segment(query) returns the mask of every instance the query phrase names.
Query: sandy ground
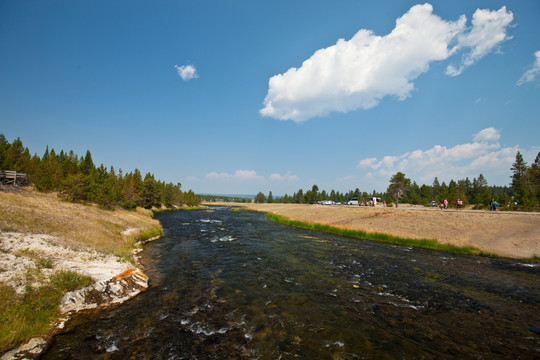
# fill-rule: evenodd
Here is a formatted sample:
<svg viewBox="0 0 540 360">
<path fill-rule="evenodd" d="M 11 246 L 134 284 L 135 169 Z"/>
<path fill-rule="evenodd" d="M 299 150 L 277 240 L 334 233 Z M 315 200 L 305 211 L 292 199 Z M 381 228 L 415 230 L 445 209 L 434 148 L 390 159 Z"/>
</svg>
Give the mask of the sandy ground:
<svg viewBox="0 0 540 360">
<path fill-rule="evenodd" d="M 496 212 L 469 210 L 441 210 L 422 207 L 374 208 L 351 206 L 335 206 L 288 204 L 254 204 L 239 204 L 255 210 L 274 213 L 295 220 L 324 224 L 338 227 L 383 233 L 410 238 L 427 239 L 435 239 L 439 242 L 461 246 L 470 246 L 505 257 L 518 258 L 530 258 L 534 256 L 540 256 L 540 213 L 504 212 Z"/>
<path fill-rule="evenodd" d="M 43 234 L 25 234 L 13 232 L 0 233 L 0 283 L 12 286 L 20 293 L 24 292 L 28 279 L 34 287 L 44 283 L 55 272 L 61 270 L 70 270 L 93 277 L 97 282 L 108 280 L 134 266 L 129 263 L 120 261 L 117 257 L 100 253 L 90 249 L 83 249 L 79 248 L 76 250 L 60 245 L 64 242 L 58 238 Z"/>
</svg>

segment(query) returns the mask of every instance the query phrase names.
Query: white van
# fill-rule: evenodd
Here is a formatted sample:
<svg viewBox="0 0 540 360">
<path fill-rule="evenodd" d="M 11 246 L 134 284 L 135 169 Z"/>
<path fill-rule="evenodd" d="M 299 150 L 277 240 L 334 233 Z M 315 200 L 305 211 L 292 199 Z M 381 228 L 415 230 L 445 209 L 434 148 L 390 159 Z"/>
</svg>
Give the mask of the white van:
<svg viewBox="0 0 540 360">
<path fill-rule="evenodd" d="M 359 205 L 359 202 L 357 197 L 353 197 L 351 198 L 345 202 L 345 205 Z"/>
</svg>

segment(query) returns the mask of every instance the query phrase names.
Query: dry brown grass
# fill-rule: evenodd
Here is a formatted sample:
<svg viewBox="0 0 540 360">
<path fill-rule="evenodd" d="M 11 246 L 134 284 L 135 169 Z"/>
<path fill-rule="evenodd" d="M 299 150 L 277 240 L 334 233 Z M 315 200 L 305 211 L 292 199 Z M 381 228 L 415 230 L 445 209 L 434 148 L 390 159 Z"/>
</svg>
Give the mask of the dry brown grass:
<svg viewBox="0 0 540 360">
<path fill-rule="evenodd" d="M 63 245 L 74 248 L 85 247 L 91 247 L 101 252 L 114 254 L 131 260 L 131 251 L 138 237 L 142 234 L 161 230 L 161 226 L 157 220 L 153 219 L 151 211 L 143 209 L 135 211 L 118 210 L 112 211 L 101 209 L 95 206 L 70 203 L 60 200 L 55 193 L 40 193 L 29 188 L 25 188 L 17 192 L 0 192 L 0 230 L 4 232 L 9 231 L 27 233 L 48 234 L 59 238 L 63 241 Z"/>
<path fill-rule="evenodd" d="M 383 233 L 396 236 L 414 239 L 434 239 L 441 243 L 459 246 L 474 247 L 486 252 L 506 257 L 521 258 L 530 258 L 540 255 L 540 213 L 489 212 L 485 211 L 443 211 L 438 209 L 424 208 L 380 208 L 286 204 L 239 204 L 248 208 L 273 213 L 294 220 L 333 226 L 341 228 L 366 231 L 372 233 Z"/>
</svg>

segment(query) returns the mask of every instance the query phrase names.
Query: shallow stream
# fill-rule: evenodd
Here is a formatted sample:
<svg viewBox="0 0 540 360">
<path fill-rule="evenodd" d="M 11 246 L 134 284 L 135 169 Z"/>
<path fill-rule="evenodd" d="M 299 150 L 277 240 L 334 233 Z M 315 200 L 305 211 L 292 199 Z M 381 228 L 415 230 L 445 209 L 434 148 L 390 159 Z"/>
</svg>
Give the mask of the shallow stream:
<svg viewBox="0 0 540 360">
<path fill-rule="evenodd" d="M 513 260 L 453 255 L 442 252 L 353 239 L 289 227 L 268 221 L 264 214 L 224 207 L 162 213 L 157 215 L 165 230 L 164 238 L 145 246 L 142 262 L 150 279 L 150 288 L 132 300 L 112 309 L 88 312 L 74 317 L 63 334 L 58 335 L 43 359 L 357 359 L 433 358 L 532 359 L 540 357 L 540 267 Z"/>
</svg>

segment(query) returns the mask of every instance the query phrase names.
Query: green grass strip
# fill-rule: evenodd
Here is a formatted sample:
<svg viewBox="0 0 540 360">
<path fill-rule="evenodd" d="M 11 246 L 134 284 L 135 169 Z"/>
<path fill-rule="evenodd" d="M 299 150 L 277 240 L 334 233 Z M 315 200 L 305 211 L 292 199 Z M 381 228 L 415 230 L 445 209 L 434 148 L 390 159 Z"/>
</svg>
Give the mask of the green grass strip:
<svg viewBox="0 0 540 360">
<path fill-rule="evenodd" d="M 415 239 L 400 237 L 382 233 L 376 233 L 359 230 L 346 229 L 333 226 L 315 223 L 310 223 L 294 220 L 271 213 L 266 212 L 267 218 L 275 222 L 298 228 L 315 230 L 316 231 L 354 238 L 377 241 L 406 246 L 411 246 L 429 249 L 444 251 L 456 254 L 469 255 L 477 255 L 491 257 L 497 257 L 497 255 L 485 252 L 475 247 L 463 247 L 447 244 L 442 244 L 434 239 Z"/>
<path fill-rule="evenodd" d="M 59 312 L 59 303 L 62 297 L 66 292 L 81 288 L 94 282 L 93 278 L 68 270 L 61 270 L 51 276 L 49 283 L 39 287 L 33 287 L 27 284 L 26 291 L 22 294 L 17 294 L 13 287 L 0 283 L 0 354 L 19 344 L 23 343 L 34 337 L 46 334 L 50 329 L 52 322 L 58 318 Z"/>
</svg>

